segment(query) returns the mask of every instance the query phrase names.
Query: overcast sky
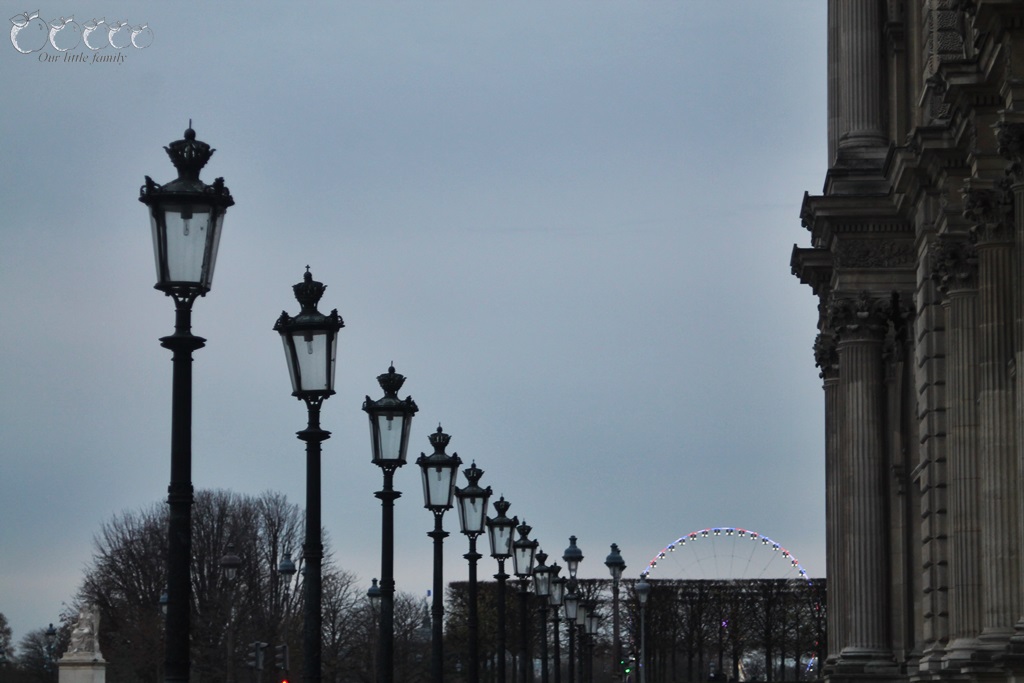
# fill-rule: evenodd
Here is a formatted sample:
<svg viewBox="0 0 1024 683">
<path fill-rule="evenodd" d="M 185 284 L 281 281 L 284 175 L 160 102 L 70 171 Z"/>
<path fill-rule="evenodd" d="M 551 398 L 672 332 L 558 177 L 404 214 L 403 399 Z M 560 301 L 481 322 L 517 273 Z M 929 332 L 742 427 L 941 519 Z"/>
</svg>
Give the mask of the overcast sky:
<svg viewBox="0 0 1024 683">
<path fill-rule="evenodd" d="M 426 437 L 440 424 L 452 437 L 450 449 L 486 471 L 481 483 L 506 497 L 548 554 L 559 558 L 574 533 L 584 554 L 581 576 L 604 577 L 609 543 L 617 542 L 633 577 L 664 547 L 688 532 L 718 525 L 754 529 L 787 547 L 813 577 L 825 574 L 822 388 L 813 361 L 816 302 L 788 271 L 792 244 L 808 245 L 798 217 L 803 192 L 820 190 L 826 166 L 825 4 L 819 0 L 708 0 L 325 3 L 313 6 L 67 0 L 30 6 L 2 0 L 7 17 L 37 10 L 49 22 L 68 16 L 150 26 L 151 45 L 98 52 L 125 58 L 108 64 L 64 61 L 63 54 L 93 56 L 88 47 L 20 53 L 9 40 L 0 47 L 0 198 L 3 206 L 0 284 L 7 296 L 0 315 L 0 607 L 19 637 L 56 619 L 78 587 L 99 526 L 114 515 L 165 499 L 169 476 L 171 363 L 157 339 L 173 331 L 173 303 L 156 290 L 148 218 L 137 198 L 145 174 L 165 183 L 176 176 L 162 146 L 181 137 L 191 117 L 198 138 L 217 148 L 203 178 L 224 177 L 237 202 L 227 215 L 213 290 L 195 305 L 192 330 L 209 341 L 194 362 L 193 485 L 255 494 L 274 488 L 304 506 L 304 406 L 293 398 L 274 322 L 282 310 L 298 312 L 291 290 L 307 266 L 328 286 L 321 308 L 342 314 L 337 393 L 324 406 L 323 517 L 338 563 L 367 585 L 379 574 L 380 470 L 371 464 L 362 397 L 381 395 L 374 378 L 393 362 L 419 406 L 409 459 L 431 448 Z M 424 510 L 417 467 L 396 474 L 397 589 L 423 595 L 430 586 L 432 515 Z M 466 544 L 454 511 L 446 515 L 445 579 L 466 579 Z M 652 576 L 679 577 L 684 569 L 663 563 Z M 479 575 L 490 578 L 497 564 L 485 557 Z"/>
</svg>

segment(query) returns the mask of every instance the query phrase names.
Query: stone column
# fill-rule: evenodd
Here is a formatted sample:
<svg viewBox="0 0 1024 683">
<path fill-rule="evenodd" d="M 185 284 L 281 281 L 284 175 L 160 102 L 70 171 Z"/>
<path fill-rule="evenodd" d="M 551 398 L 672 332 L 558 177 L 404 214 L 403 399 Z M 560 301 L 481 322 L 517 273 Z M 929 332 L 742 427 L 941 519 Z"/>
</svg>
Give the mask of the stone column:
<svg viewBox="0 0 1024 683">
<path fill-rule="evenodd" d="M 977 444 L 977 374 L 976 370 L 977 284 L 977 257 L 974 247 L 963 240 L 946 239 L 936 244 L 932 252 L 933 276 L 945 297 L 943 303 L 946 313 L 946 347 L 947 445 L 949 541 L 949 621 L 950 639 L 942 664 L 943 668 L 958 669 L 981 645 L 977 638 L 982 628 L 981 609 L 982 605 Z"/>
<path fill-rule="evenodd" d="M 840 70 L 842 89 L 839 95 L 839 106 L 842 131 L 838 143 L 839 149 L 885 146 L 887 141 L 883 107 L 882 88 L 883 79 L 881 30 L 882 26 L 881 3 L 876 0 L 835 0 L 836 23 L 839 39 L 838 61 Z"/>
<path fill-rule="evenodd" d="M 886 408 L 883 366 L 883 344 L 889 325 L 891 302 L 889 298 L 874 298 L 865 293 L 859 297 L 834 300 L 829 311 L 830 324 L 838 335 L 839 380 L 838 393 L 843 410 L 840 425 L 840 442 L 844 481 L 843 496 L 848 506 L 841 557 L 846 586 L 840 588 L 846 595 L 844 608 L 848 615 L 845 637 L 837 665 L 840 672 L 859 673 L 889 673 L 895 663 L 890 644 L 889 517 L 884 429 Z"/>
<path fill-rule="evenodd" d="M 1018 473 L 1013 386 L 1010 373 L 1010 362 L 1014 357 L 1013 334 L 1015 315 L 1013 303 L 1013 234 L 1008 225 L 1005 193 L 996 189 L 975 189 L 968 187 L 964 194 L 965 216 L 976 224 L 971 233 L 976 240 L 978 259 L 978 416 L 979 420 L 978 453 L 980 460 L 980 508 L 983 593 L 983 620 L 982 643 L 986 649 L 1003 650 L 1021 613 L 1020 599 L 1019 514 L 1017 501 Z"/>
<path fill-rule="evenodd" d="M 841 504 L 843 479 L 840 462 L 840 408 L 838 404 L 839 368 L 835 337 L 831 334 L 819 334 L 815 342 L 815 360 L 823 380 L 825 417 L 825 456 L 826 552 L 826 589 L 828 650 L 825 662 L 825 670 L 832 670 L 845 640 L 846 610 L 844 606 L 845 578 L 842 569 L 840 546 L 845 535 L 843 514 Z"/>
</svg>

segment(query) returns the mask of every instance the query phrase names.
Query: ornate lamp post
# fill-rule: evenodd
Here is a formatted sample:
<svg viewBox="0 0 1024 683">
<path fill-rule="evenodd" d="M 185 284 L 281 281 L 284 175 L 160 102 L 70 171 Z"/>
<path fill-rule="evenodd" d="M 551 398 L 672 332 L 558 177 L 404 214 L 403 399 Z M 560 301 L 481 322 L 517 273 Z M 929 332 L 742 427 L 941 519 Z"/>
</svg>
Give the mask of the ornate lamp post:
<svg viewBox="0 0 1024 683">
<path fill-rule="evenodd" d="M 552 577 L 552 570 L 546 563 L 547 555 L 540 550 L 536 555 L 536 565 L 533 570 L 532 575 L 534 583 L 534 591 L 539 603 L 538 612 L 541 631 L 540 643 L 541 649 L 540 657 L 541 661 L 541 677 L 542 683 L 548 683 L 547 640 L 547 614 L 548 600 L 550 593 L 550 584 Z"/>
<path fill-rule="evenodd" d="M 234 625 L 233 621 L 234 586 L 238 571 L 242 563 L 241 558 L 236 554 L 234 544 L 229 542 L 226 547 L 225 554 L 220 560 L 219 565 L 230 588 L 230 598 L 228 606 L 228 627 L 226 637 L 227 666 L 226 677 L 227 683 L 231 683 L 233 679 L 234 665 Z"/>
<path fill-rule="evenodd" d="M 646 683 L 646 637 L 645 606 L 651 591 L 651 587 L 650 583 L 646 581 L 646 576 L 642 574 L 640 580 L 635 584 L 634 588 L 639 604 L 640 610 L 641 632 L 641 643 L 639 667 L 639 683 Z"/>
<path fill-rule="evenodd" d="M 491 556 L 497 560 L 499 569 L 494 577 L 497 581 L 497 606 L 498 638 L 497 647 L 499 659 L 497 683 L 506 683 L 506 582 L 508 577 L 504 569 L 504 563 L 512 555 L 512 542 L 515 528 L 518 524 L 518 518 L 508 518 L 506 514 L 510 504 L 502 497 L 493 504 L 498 514 L 496 518 L 488 518 L 486 523 L 491 551 Z"/>
<path fill-rule="evenodd" d="M 416 462 L 421 468 L 425 507 L 433 513 L 435 521 L 434 530 L 428 533 L 434 542 L 432 613 L 432 644 L 431 671 L 433 683 L 443 683 L 443 540 L 448 534 L 443 530 L 442 519 L 445 512 L 452 507 L 457 470 L 462 461 L 457 454 L 447 455 L 445 449 L 451 437 L 444 433 L 439 425 L 436 432 L 429 437 L 435 451 L 429 457 L 422 453 Z"/>
<path fill-rule="evenodd" d="M 566 565 L 569 577 L 565 599 L 565 609 L 567 626 L 569 633 L 569 648 L 568 677 L 570 683 L 576 683 L 575 670 L 577 660 L 576 651 L 576 622 L 579 604 L 578 586 L 576 578 L 579 564 L 583 559 L 583 552 L 576 546 L 577 537 L 573 535 L 570 539 L 570 545 L 565 549 L 562 558 Z"/>
<path fill-rule="evenodd" d="M 619 599 L 619 587 L 621 578 L 626 566 L 616 543 L 611 543 L 611 553 L 606 558 L 605 565 L 609 570 L 613 583 L 613 606 L 612 610 L 613 620 L 613 654 L 616 670 L 613 675 L 617 678 L 623 675 L 623 666 L 620 630 Z"/>
<path fill-rule="evenodd" d="M 457 489 L 455 494 L 458 500 L 461 531 L 469 538 L 469 552 L 464 556 L 469 564 L 469 612 L 468 616 L 470 669 L 468 678 L 471 683 L 479 683 L 479 632 L 477 581 L 477 563 L 481 555 L 477 552 L 476 545 L 478 536 L 484 532 L 485 528 L 487 504 L 492 492 L 491 488 L 483 489 L 477 484 L 484 473 L 473 462 L 470 468 L 463 471 L 469 483 L 463 489 Z"/>
<path fill-rule="evenodd" d="M 176 313 L 174 334 L 160 339 L 161 345 L 171 351 L 173 367 L 171 449 L 171 474 L 168 492 L 169 515 L 168 576 L 168 604 L 166 626 L 165 680 L 187 683 L 190 670 L 190 627 L 191 577 L 190 573 L 193 490 L 191 479 L 192 374 L 192 352 L 204 346 L 206 340 L 191 333 L 191 311 L 194 300 L 210 291 L 225 211 L 235 203 L 220 177 L 210 186 L 198 179 L 200 172 L 215 151 L 207 144 L 197 140 L 190 124 L 182 139 L 164 147 L 178 172 L 178 178 L 160 186 L 147 175 L 138 199 L 149 208 L 157 274 L 156 288 L 174 299 Z"/>
<path fill-rule="evenodd" d="M 554 630 L 554 683 L 561 683 L 561 659 L 559 625 L 559 612 L 564 602 L 566 584 L 568 580 L 564 577 L 558 577 L 561 567 L 554 564 L 548 603 L 552 611 L 552 622 Z"/>
<path fill-rule="evenodd" d="M 322 621 L 321 611 L 322 595 L 322 562 L 323 554 L 321 514 L 321 444 L 331 433 L 320 428 L 320 409 L 323 401 L 334 394 L 337 334 L 344 324 L 336 309 L 326 316 L 316 308 L 327 286 L 313 280 L 308 265 L 303 281 L 293 286 L 294 294 L 302 309 L 294 318 L 283 311 L 273 328 L 281 335 L 293 389 L 292 395 L 306 403 L 309 425 L 296 436 L 306 443 L 306 523 L 303 549 L 305 598 L 304 603 L 303 654 L 304 680 L 311 683 L 321 679 Z"/>
<path fill-rule="evenodd" d="M 528 683 L 531 677 L 529 670 L 528 639 L 529 635 L 527 619 L 528 605 L 528 583 L 533 567 L 534 556 L 537 550 L 538 542 L 527 537 L 532 529 L 525 521 L 516 527 L 520 537 L 513 542 L 513 572 L 519 581 L 519 612 L 520 634 L 518 665 L 519 683 Z"/>
<path fill-rule="evenodd" d="M 392 364 L 386 373 L 378 376 L 378 382 L 385 393 L 384 397 L 374 401 L 367 395 L 362 408 L 369 415 L 373 458 L 373 463 L 381 468 L 383 475 L 383 488 L 374 495 L 381 500 L 382 512 L 382 560 L 380 594 L 381 598 L 379 647 L 378 654 L 378 680 L 382 683 L 392 683 L 394 672 L 394 502 L 402 493 L 393 489 L 393 478 L 395 470 L 406 463 L 409 437 L 412 419 L 418 409 L 411 397 L 401 400 L 397 395 L 405 380 L 404 376 L 395 372 Z"/>
<path fill-rule="evenodd" d="M 376 578 L 373 578 L 371 587 L 367 590 L 367 596 L 373 617 L 375 622 L 379 620 L 380 609 L 382 601 L 382 594 Z M 372 657 L 374 671 L 373 678 L 378 679 L 378 667 L 380 664 L 379 657 Z M 378 627 L 378 642 L 380 639 L 380 631 Z M 379 648 L 379 642 L 375 645 Z"/>
<path fill-rule="evenodd" d="M 596 646 L 596 642 L 600 621 L 597 611 L 597 603 L 593 602 L 587 606 L 584 626 L 584 630 L 588 638 L 588 679 L 589 683 L 593 683 L 594 679 L 594 653 Z"/>
</svg>

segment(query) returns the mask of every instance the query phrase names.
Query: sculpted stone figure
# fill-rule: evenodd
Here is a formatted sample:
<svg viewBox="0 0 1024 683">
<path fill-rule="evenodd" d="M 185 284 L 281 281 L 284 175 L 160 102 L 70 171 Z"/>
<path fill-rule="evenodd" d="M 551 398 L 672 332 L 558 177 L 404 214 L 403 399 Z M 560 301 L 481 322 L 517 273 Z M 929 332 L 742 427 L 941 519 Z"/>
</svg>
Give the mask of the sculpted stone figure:
<svg viewBox="0 0 1024 683">
<path fill-rule="evenodd" d="M 98 637 L 99 621 L 100 617 L 98 608 L 94 605 L 86 605 L 81 610 L 77 621 L 71 633 L 68 655 L 87 655 L 95 659 L 101 659 Z"/>
</svg>

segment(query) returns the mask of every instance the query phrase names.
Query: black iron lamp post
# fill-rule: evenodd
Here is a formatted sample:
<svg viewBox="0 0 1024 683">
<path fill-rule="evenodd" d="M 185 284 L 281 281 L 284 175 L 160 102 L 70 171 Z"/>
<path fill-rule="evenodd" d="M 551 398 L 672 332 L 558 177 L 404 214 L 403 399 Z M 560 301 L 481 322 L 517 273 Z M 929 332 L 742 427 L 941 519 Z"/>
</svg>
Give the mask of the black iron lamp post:
<svg viewBox="0 0 1024 683">
<path fill-rule="evenodd" d="M 561 683 L 561 648 L 559 626 L 560 619 L 559 614 L 564 602 L 566 585 L 569 580 L 564 577 L 558 577 L 561 567 L 553 565 L 553 576 L 551 583 L 548 603 L 552 611 L 552 622 L 554 630 L 554 637 L 553 641 L 554 679 L 555 683 Z"/>
<path fill-rule="evenodd" d="M 552 577 L 552 568 L 545 564 L 548 556 L 542 551 L 538 551 L 536 555 L 536 565 L 533 570 L 532 575 L 534 583 L 534 592 L 538 599 L 538 611 L 541 633 L 540 641 L 541 651 L 540 655 L 541 667 L 541 683 L 548 683 L 547 628 L 547 616 L 548 602 Z"/>
<path fill-rule="evenodd" d="M 303 653 L 304 680 L 311 683 L 321 679 L 322 621 L 322 562 L 323 554 L 321 512 L 321 444 L 331 433 L 320 428 L 320 411 L 323 401 L 335 393 L 334 386 L 336 359 L 337 333 L 345 325 L 335 308 L 328 316 L 318 312 L 317 306 L 326 288 L 324 284 L 314 280 L 307 266 L 303 281 L 293 286 L 294 294 L 302 309 L 294 318 L 283 311 L 273 328 L 281 335 L 293 389 L 292 395 L 306 403 L 309 425 L 296 436 L 306 443 L 306 520 L 303 550 L 305 599 L 304 604 Z"/>
<path fill-rule="evenodd" d="M 169 515 L 168 576 L 168 608 L 166 616 L 165 680 L 187 683 L 190 670 L 190 627 L 191 577 L 190 573 L 193 490 L 191 479 L 192 393 L 192 352 L 204 346 L 206 340 L 191 333 L 191 311 L 194 300 L 210 291 L 225 211 L 234 202 L 221 177 L 210 186 L 199 180 L 200 172 L 215 150 L 195 138 L 191 123 L 183 138 L 164 147 L 178 172 L 178 178 L 163 185 L 157 184 L 147 175 L 138 199 L 149 208 L 157 274 L 156 288 L 174 299 L 176 312 L 174 334 L 160 339 L 161 345 L 171 351 L 173 367 L 171 449 L 171 474 L 168 492 Z"/>
<path fill-rule="evenodd" d="M 600 621 L 597 609 L 598 606 L 596 602 L 591 602 L 587 607 L 584 625 L 584 630 L 588 638 L 587 646 L 588 650 L 588 682 L 593 683 L 594 679 L 594 654 Z"/>
<path fill-rule="evenodd" d="M 565 563 L 569 576 L 565 601 L 565 609 L 567 625 L 569 632 L 569 648 L 568 677 L 570 683 L 576 683 L 575 670 L 577 659 L 575 635 L 577 631 L 576 622 L 579 604 L 578 585 L 576 578 L 579 564 L 584 558 L 582 551 L 576 544 L 577 537 L 573 535 L 570 539 L 570 545 L 565 549 L 562 558 Z M 582 668 L 579 676 L 582 678 Z"/>
<path fill-rule="evenodd" d="M 538 544 L 536 540 L 529 539 L 529 534 L 532 529 L 525 521 L 516 527 L 520 537 L 513 542 L 513 572 L 519 581 L 519 612 L 520 634 L 518 665 L 519 683 L 526 683 L 530 680 L 529 665 L 528 642 L 529 635 L 527 619 L 528 607 L 528 585 Z"/>
<path fill-rule="evenodd" d="M 379 620 L 380 610 L 382 599 L 382 594 L 376 578 L 373 578 L 371 586 L 367 592 L 367 596 L 375 624 Z M 371 661 L 373 662 L 373 679 L 377 681 L 378 677 L 379 657 L 373 657 Z M 378 641 L 375 646 L 380 648 L 380 631 L 378 627 Z"/>
<path fill-rule="evenodd" d="M 639 603 L 641 627 L 641 638 L 640 659 L 638 664 L 639 670 L 639 683 L 646 683 L 646 638 L 645 607 L 651 591 L 651 584 L 646 581 L 646 575 L 641 575 L 640 580 L 635 584 L 634 589 Z"/>
<path fill-rule="evenodd" d="M 611 553 L 607 556 L 605 564 L 611 574 L 613 585 L 613 605 L 612 609 L 613 621 L 613 662 L 617 670 L 612 675 L 617 678 L 623 676 L 623 666 L 620 630 L 619 599 L 620 581 L 626 566 L 617 544 L 611 543 Z"/>
<path fill-rule="evenodd" d="M 487 518 L 488 535 L 492 558 L 497 559 L 499 570 L 494 577 L 497 581 L 497 619 L 498 625 L 497 648 L 499 658 L 497 683 L 506 683 L 506 582 L 508 577 L 504 569 L 504 563 L 512 555 L 512 540 L 519 519 L 507 517 L 506 513 L 511 504 L 502 497 L 493 504 L 498 514 L 495 518 Z"/>
<path fill-rule="evenodd" d="M 468 619 L 469 641 L 469 672 L 468 679 L 470 683 L 478 683 L 480 667 L 479 646 L 479 631 L 477 581 L 477 563 L 481 556 L 476 549 L 477 538 L 485 531 L 487 504 L 493 489 L 489 487 L 485 489 L 478 485 L 483 473 L 473 462 L 470 468 L 463 471 L 469 483 L 466 487 L 456 490 L 461 530 L 469 539 L 469 552 L 464 556 L 469 564 L 469 610 Z"/>
<path fill-rule="evenodd" d="M 410 396 L 403 400 L 397 395 L 405 380 L 403 375 L 397 373 L 392 364 L 386 373 L 378 376 L 377 380 L 386 395 L 374 402 L 367 395 L 362 408 L 369 416 L 371 436 L 373 463 L 381 468 L 383 475 L 383 488 L 374 495 L 381 500 L 382 512 L 382 537 L 380 594 L 381 598 L 379 647 L 378 654 L 378 680 L 382 683 L 392 683 L 394 672 L 394 596 L 395 592 L 394 569 L 394 502 L 402 493 L 393 489 L 393 478 L 395 470 L 406 463 L 409 437 L 412 419 L 419 409 Z"/>
<path fill-rule="evenodd" d="M 442 519 L 445 512 L 452 507 L 457 473 L 461 460 L 457 454 L 448 455 L 444 452 L 451 438 L 439 425 L 436 432 L 430 435 L 429 439 L 435 451 L 429 457 L 422 453 L 416 462 L 421 468 L 425 507 L 433 513 L 435 521 L 434 531 L 427 532 L 434 542 L 432 611 L 432 644 L 431 671 L 433 683 L 443 683 L 443 540 L 448 534 L 443 530 Z"/>
</svg>

